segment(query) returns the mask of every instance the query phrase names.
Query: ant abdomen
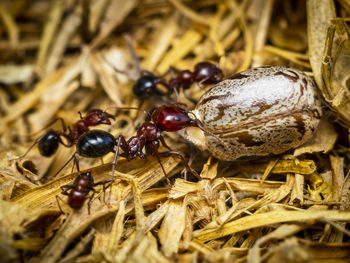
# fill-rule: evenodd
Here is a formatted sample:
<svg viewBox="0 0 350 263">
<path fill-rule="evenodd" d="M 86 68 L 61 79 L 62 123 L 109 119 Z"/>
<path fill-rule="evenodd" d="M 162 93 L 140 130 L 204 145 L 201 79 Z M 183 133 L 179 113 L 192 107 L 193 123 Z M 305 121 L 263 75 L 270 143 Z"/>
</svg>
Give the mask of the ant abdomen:
<svg viewBox="0 0 350 263">
<path fill-rule="evenodd" d="M 105 131 L 96 129 L 87 132 L 81 136 L 78 140 L 77 145 L 77 153 L 82 156 L 90 158 L 96 158 L 101 157 L 105 155 L 110 152 L 113 152 L 113 149 L 116 144 L 115 139 L 111 134 Z"/>
<path fill-rule="evenodd" d="M 56 132 L 58 131 L 50 130 L 40 139 L 40 140 L 38 144 L 38 148 L 41 155 L 45 157 L 49 157 L 53 155 L 57 150 L 60 142 L 60 138 L 58 133 Z"/>
</svg>

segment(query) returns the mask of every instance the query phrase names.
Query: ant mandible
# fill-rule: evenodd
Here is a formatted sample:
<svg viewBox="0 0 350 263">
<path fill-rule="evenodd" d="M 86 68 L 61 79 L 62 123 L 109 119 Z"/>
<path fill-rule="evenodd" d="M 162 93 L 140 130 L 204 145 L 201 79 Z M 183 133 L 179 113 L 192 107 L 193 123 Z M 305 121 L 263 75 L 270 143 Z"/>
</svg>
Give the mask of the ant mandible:
<svg viewBox="0 0 350 263">
<path fill-rule="evenodd" d="M 102 124 L 111 125 L 110 119 L 115 119 L 115 117 L 107 112 L 99 109 L 94 109 L 90 111 L 83 117 L 79 111 L 80 120 L 73 124 L 72 129 L 69 126 L 67 132 L 67 127 L 63 119 L 59 118 L 53 121 L 49 126 L 59 120 L 61 120 L 62 130 L 56 130 L 50 129 L 43 135 L 37 139 L 31 146 L 20 158 L 24 158 L 31 150 L 38 143 L 38 148 L 41 155 L 45 157 L 49 157 L 53 155 L 57 150 L 60 143 L 66 147 L 72 147 L 76 142 L 81 135 L 89 131 L 89 127 L 96 126 Z M 66 144 L 61 138 L 62 136 L 67 140 Z"/>
<path fill-rule="evenodd" d="M 215 84 L 219 82 L 223 79 L 223 74 L 222 70 L 215 65 L 209 62 L 200 62 L 195 65 L 193 73 L 189 70 L 184 70 L 180 72 L 174 77 L 169 80 L 169 82 L 161 78 L 154 75 L 150 72 L 146 71 L 143 71 L 141 77 L 138 79 L 133 87 L 133 91 L 134 95 L 140 99 L 146 99 L 154 95 L 166 96 L 170 96 L 174 92 L 178 94 L 182 86 L 185 97 L 196 105 L 196 101 L 194 100 L 186 94 L 185 90 L 189 89 L 192 84 L 196 82 L 200 85 L 203 84 Z M 157 88 L 159 84 L 166 88 L 168 92 L 164 92 Z"/>
<path fill-rule="evenodd" d="M 96 192 L 97 191 L 93 188 L 98 185 L 103 184 L 103 189 L 105 192 L 105 186 L 104 188 L 105 183 L 111 182 L 111 180 L 106 180 L 102 182 L 94 183 L 94 179 L 92 175 L 91 176 L 91 171 L 86 171 L 88 172 L 81 173 L 77 176 L 72 185 L 67 185 L 61 186 L 62 191 L 61 194 L 68 196 L 68 205 L 75 210 L 81 209 L 90 191 L 94 192 L 89 199 L 88 206 L 88 214 L 90 214 L 90 205 L 92 201 L 93 197 Z M 56 196 L 57 203 L 60 210 L 64 215 L 64 213 L 59 203 L 59 199 L 61 200 L 60 196 Z"/>
</svg>

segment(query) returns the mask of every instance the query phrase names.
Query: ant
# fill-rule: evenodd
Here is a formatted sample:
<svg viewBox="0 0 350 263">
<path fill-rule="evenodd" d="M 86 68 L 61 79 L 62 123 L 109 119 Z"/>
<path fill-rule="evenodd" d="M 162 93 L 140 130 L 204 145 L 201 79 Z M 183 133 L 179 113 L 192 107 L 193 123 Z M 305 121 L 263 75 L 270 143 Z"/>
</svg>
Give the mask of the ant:
<svg viewBox="0 0 350 263">
<path fill-rule="evenodd" d="M 88 206 L 88 214 L 90 214 L 90 205 L 92 201 L 93 197 L 96 192 L 94 187 L 98 185 L 103 184 L 103 191 L 105 191 L 105 183 L 111 182 L 111 180 L 106 180 L 102 182 L 95 183 L 92 175 L 91 176 L 91 170 L 81 174 L 79 170 L 79 174 L 74 181 L 72 185 L 67 185 L 61 186 L 62 191 L 61 194 L 68 196 L 68 205 L 75 210 L 81 209 L 84 203 L 89 192 L 92 191 L 93 193 L 89 199 Z M 63 201 L 59 196 L 56 196 L 58 206 L 61 212 L 64 214 L 63 210 L 59 204 L 59 199 Z"/>
<path fill-rule="evenodd" d="M 155 109 L 152 115 L 152 122 L 147 122 L 138 128 L 136 136 L 133 136 L 127 141 L 122 134 L 116 138 L 111 134 L 105 131 L 97 129 L 91 130 L 80 136 L 76 144 L 76 151 L 60 170 L 61 171 L 74 157 L 76 166 L 79 172 L 79 156 L 90 158 L 99 158 L 111 152 L 115 153 L 112 165 L 112 182 L 115 180 L 114 175 L 116 163 L 119 156 L 126 157 L 129 161 L 137 157 L 144 158 L 147 154 L 156 157 L 165 175 L 166 175 L 165 169 L 160 161 L 162 157 L 178 157 L 187 170 L 200 179 L 196 171 L 191 168 L 180 153 L 172 150 L 166 143 L 162 135 L 162 131 L 172 132 L 177 131 L 190 126 L 197 127 L 204 130 L 201 125 L 198 119 L 191 119 L 187 111 L 176 105 L 165 105 Z M 165 152 L 158 152 L 161 143 L 169 150 Z M 168 183 L 170 181 L 167 176 Z M 122 148 L 122 153 L 119 152 Z M 145 154 L 143 151 L 145 148 Z"/>
<path fill-rule="evenodd" d="M 57 150 L 60 143 L 66 147 L 72 147 L 76 142 L 81 135 L 89 131 L 89 127 L 96 126 L 102 124 L 111 125 L 110 119 L 115 119 L 115 117 L 107 112 L 99 109 L 94 109 L 90 111 L 83 117 L 79 111 L 80 120 L 73 124 L 72 130 L 69 126 L 67 132 L 67 127 L 63 119 L 59 118 L 53 121 L 49 126 L 59 120 L 61 121 L 63 131 L 50 129 L 43 135 L 37 139 L 32 145 L 20 158 L 24 158 L 36 144 L 38 144 L 38 148 L 41 155 L 45 157 L 49 157 L 53 155 Z M 66 144 L 61 138 L 62 136 L 67 140 Z"/>
<path fill-rule="evenodd" d="M 141 77 L 138 79 L 133 87 L 133 91 L 134 95 L 140 99 L 146 99 L 154 95 L 166 96 L 170 96 L 174 92 L 178 94 L 182 86 L 185 97 L 190 101 L 196 105 L 196 101 L 194 100 L 186 94 L 185 90 L 189 89 L 192 84 L 196 82 L 200 85 L 203 84 L 215 84 L 219 82 L 223 79 L 223 74 L 222 70 L 215 65 L 209 62 L 200 62 L 195 65 L 193 73 L 189 70 L 184 70 L 179 72 L 178 75 L 170 79 L 169 82 L 161 78 L 154 75 L 150 72 L 146 71 L 142 71 Z M 163 92 L 157 88 L 159 84 L 163 86 L 167 89 L 167 92 Z"/>
</svg>

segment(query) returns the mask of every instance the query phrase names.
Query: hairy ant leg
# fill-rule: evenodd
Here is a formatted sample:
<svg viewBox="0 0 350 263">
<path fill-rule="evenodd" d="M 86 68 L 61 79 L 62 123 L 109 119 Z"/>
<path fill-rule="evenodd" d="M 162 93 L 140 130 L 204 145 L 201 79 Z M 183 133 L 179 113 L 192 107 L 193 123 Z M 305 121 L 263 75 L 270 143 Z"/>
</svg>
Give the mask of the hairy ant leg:
<svg viewBox="0 0 350 263">
<path fill-rule="evenodd" d="M 53 177 L 55 177 L 69 164 L 75 157 L 75 155 L 77 155 L 76 151 L 63 165 L 54 175 Z M 74 170 L 75 163 L 74 161 L 72 171 Z"/>
<path fill-rule="evenodd" d="M 158 140 L 154 140 L 154 141 L 149 142 L 145 145 L 146 153 L 151 155 L 155 157 L 159 163 L 167 181 L 168 185 L 170 185 L 170 180 L 166 172 L 162 163 L 161 164 L 160 156 L 158 151 L 159 147 L 159 142 Z"/>
<path fill-rule="evenodd" d="M 63 211 L 61 206 L 59 202 L 60 201 L 67 205 L 69 204 L 67 203 L 58 195 L 56 195 L 56 202 L 59 209 L 61 213 L 61 214 L 65 215 L 66 213 Z"/>
<path fill-rule="evenodd" d="M 183 89 L 182 91 L 186 99 L 188 100 L 195 105 L 196 105 L 198 101 L 194 99 L 187 94 L 186 90 Z"/>
<path fill-rule="evenodd" d="M 163 145 L 165 147 L 170 151 L 172 151 L 172 150 L 167 144 L 163 136 L 159 136 L 159 139 L 160 141 Z"/>
<path fill-rule="evenodd" d="M 120 149 L 121 147 L 124 152 L 128 152 L 129 150 L 128 144 L 125 139 L 124 136 L 120 135 L 115 141 L 117 146 L 116 149 L 112 163 L 112 176 L 111 180 L 110 189 L 108 197 L 108 204 L 110 204 L 110 200 L 112 192 L 112 187 L 115 180 L 115 169 L 118 159 L 120 155 Z"/>
<path fill-rule="evenodd" d="M 182 164 L 183 164 L 187 171 L 191 173 L 199 179 L 201 179 L 201 178 L 195 170 L 190 167 L 184 158 L 179 152 L 173 151 L 166 151 L 168 152 L 164 152 L 158 153 L 159 157 L 170 157 L 179 158 Z"/>
<path fill-rule="evenodd" d="M 102 190 L 103 192 L 103 201 L 106 205 L 105 197 L 105 193 L 107 188 L 111 187 L 111 186 L 113 182 L 110 178 L 109 180 L 105 180 L 94 184 L 94 187 L 102 184 L 103 188 Z M 108 184 L 107 186 L 105 185 Z"/>
</svg>

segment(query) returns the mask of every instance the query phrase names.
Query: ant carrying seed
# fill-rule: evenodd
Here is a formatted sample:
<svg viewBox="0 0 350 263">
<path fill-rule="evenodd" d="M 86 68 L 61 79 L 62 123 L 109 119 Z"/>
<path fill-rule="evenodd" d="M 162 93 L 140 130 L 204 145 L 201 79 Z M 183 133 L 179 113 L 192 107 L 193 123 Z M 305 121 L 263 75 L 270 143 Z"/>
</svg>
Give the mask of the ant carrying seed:
<svg viewBox="0 0 350 263">
<path fill-rule="evenodd" d="M 147 154 L 156 157 L 166 177 L 165 170 L 159 158 L 168 157 L 178 157 L 188 172 L 190 172 L 198 178 L 200 178 L 196 171 L 190 167 L 183 156 L 178 152 L 172 150 L 166 143 L 161 132 L 174 132 L 190 126 L 197 127 L 203 130 L 200 122 L 196 119 L 191 119 L 186 110 L 176 105 L 165 105 L 155 109 L 152 115 L 152 122 L 146 122 L 138 128 L 137 133 L 128 140 L 122 135 L 115 137 L 111 134 L 105 131 L 96 129 L 87 132 L 80 136 L 76 144 L 76 151 L 60 170 L 61 171 L 73 158 L 79 173 L 79 156 L 90 158 L 100 158 L 111 152 L 114 152 L 114 158 L 112 164 L 112 183 L 114 180 L 115 167 L 119 156 L 121 156 L 131 160 L 137 157 L 144 158 Z M 158 152 L 161 142 L 169 151 L 162 152 Z"/>
<path fill-rule="evenodd" d="M 202 130 L 203 132 L 215 137 L 220 140 L 217 136 L 208 131 L 203 128 L 201 123 L 197 118 L 191 119 L 188 112 L 184 109 L 176 105 L 165 105 L 156 108 L 152 114 L 152 122 L 146 122 L 138 128 L 136 135 L 126 140 L 122 134 L 115 138 L 111 133 L 102 130 L 96 129 L 89 131 L 80 136 L 76 143 L 76 151 L 60 169 L 57 174 L 73 159 L 80 175 L 79 156 L 90 158 L 101 158 L 111 152 L 115 153 L 112 163 L 111 189 L 115 178 L 115 169 L 117 162 L 119 156 L 125 157 L 129 161 L 137 157 L 144 158 L 147 154 L 156 157 L 169 184 L 170 181 L 160 160 L 162 157 L 170 157 L 179 158 L 187 171 L 191 173 L 199 179 L 201 178 L 196 171 L 192 169 L 183 156 L 178 152 L 171 149 L 165 142 L 162 132 L 172 132 L 179 131 L 187 127 L 196 127 Z M 162 152 L 158 152 L 161 142 L 169 151 Z"/>
<path fill-rule="evenodd" d="M 91 190 L 93 192 L 89 199 L 88 204 L 88 214 L 90 214 L 90 206 L 93 198 L 96 192 L 94 188 L 95 186 L 103 184 L 103 190 L 105 193 L 105 184 L 111 182 L 111 180 L 106 180 L 102 182 L 95 183 L 92 175 L 91 176 L 91 171 L 86 171 L 88 172 L 81 173 L 77 176 L 72 185 L 67 185 L 61 186 L 62 191 L 61 194 L 68 196 L 68 205 L 75 210 L 81 209 L 88 195 Z M 58 196 L 56 196 L 57 203 L 60 210 L 64 215 L 64 213 L 59 203 L 59 200 L 64 201 Z"/>
</svg>

